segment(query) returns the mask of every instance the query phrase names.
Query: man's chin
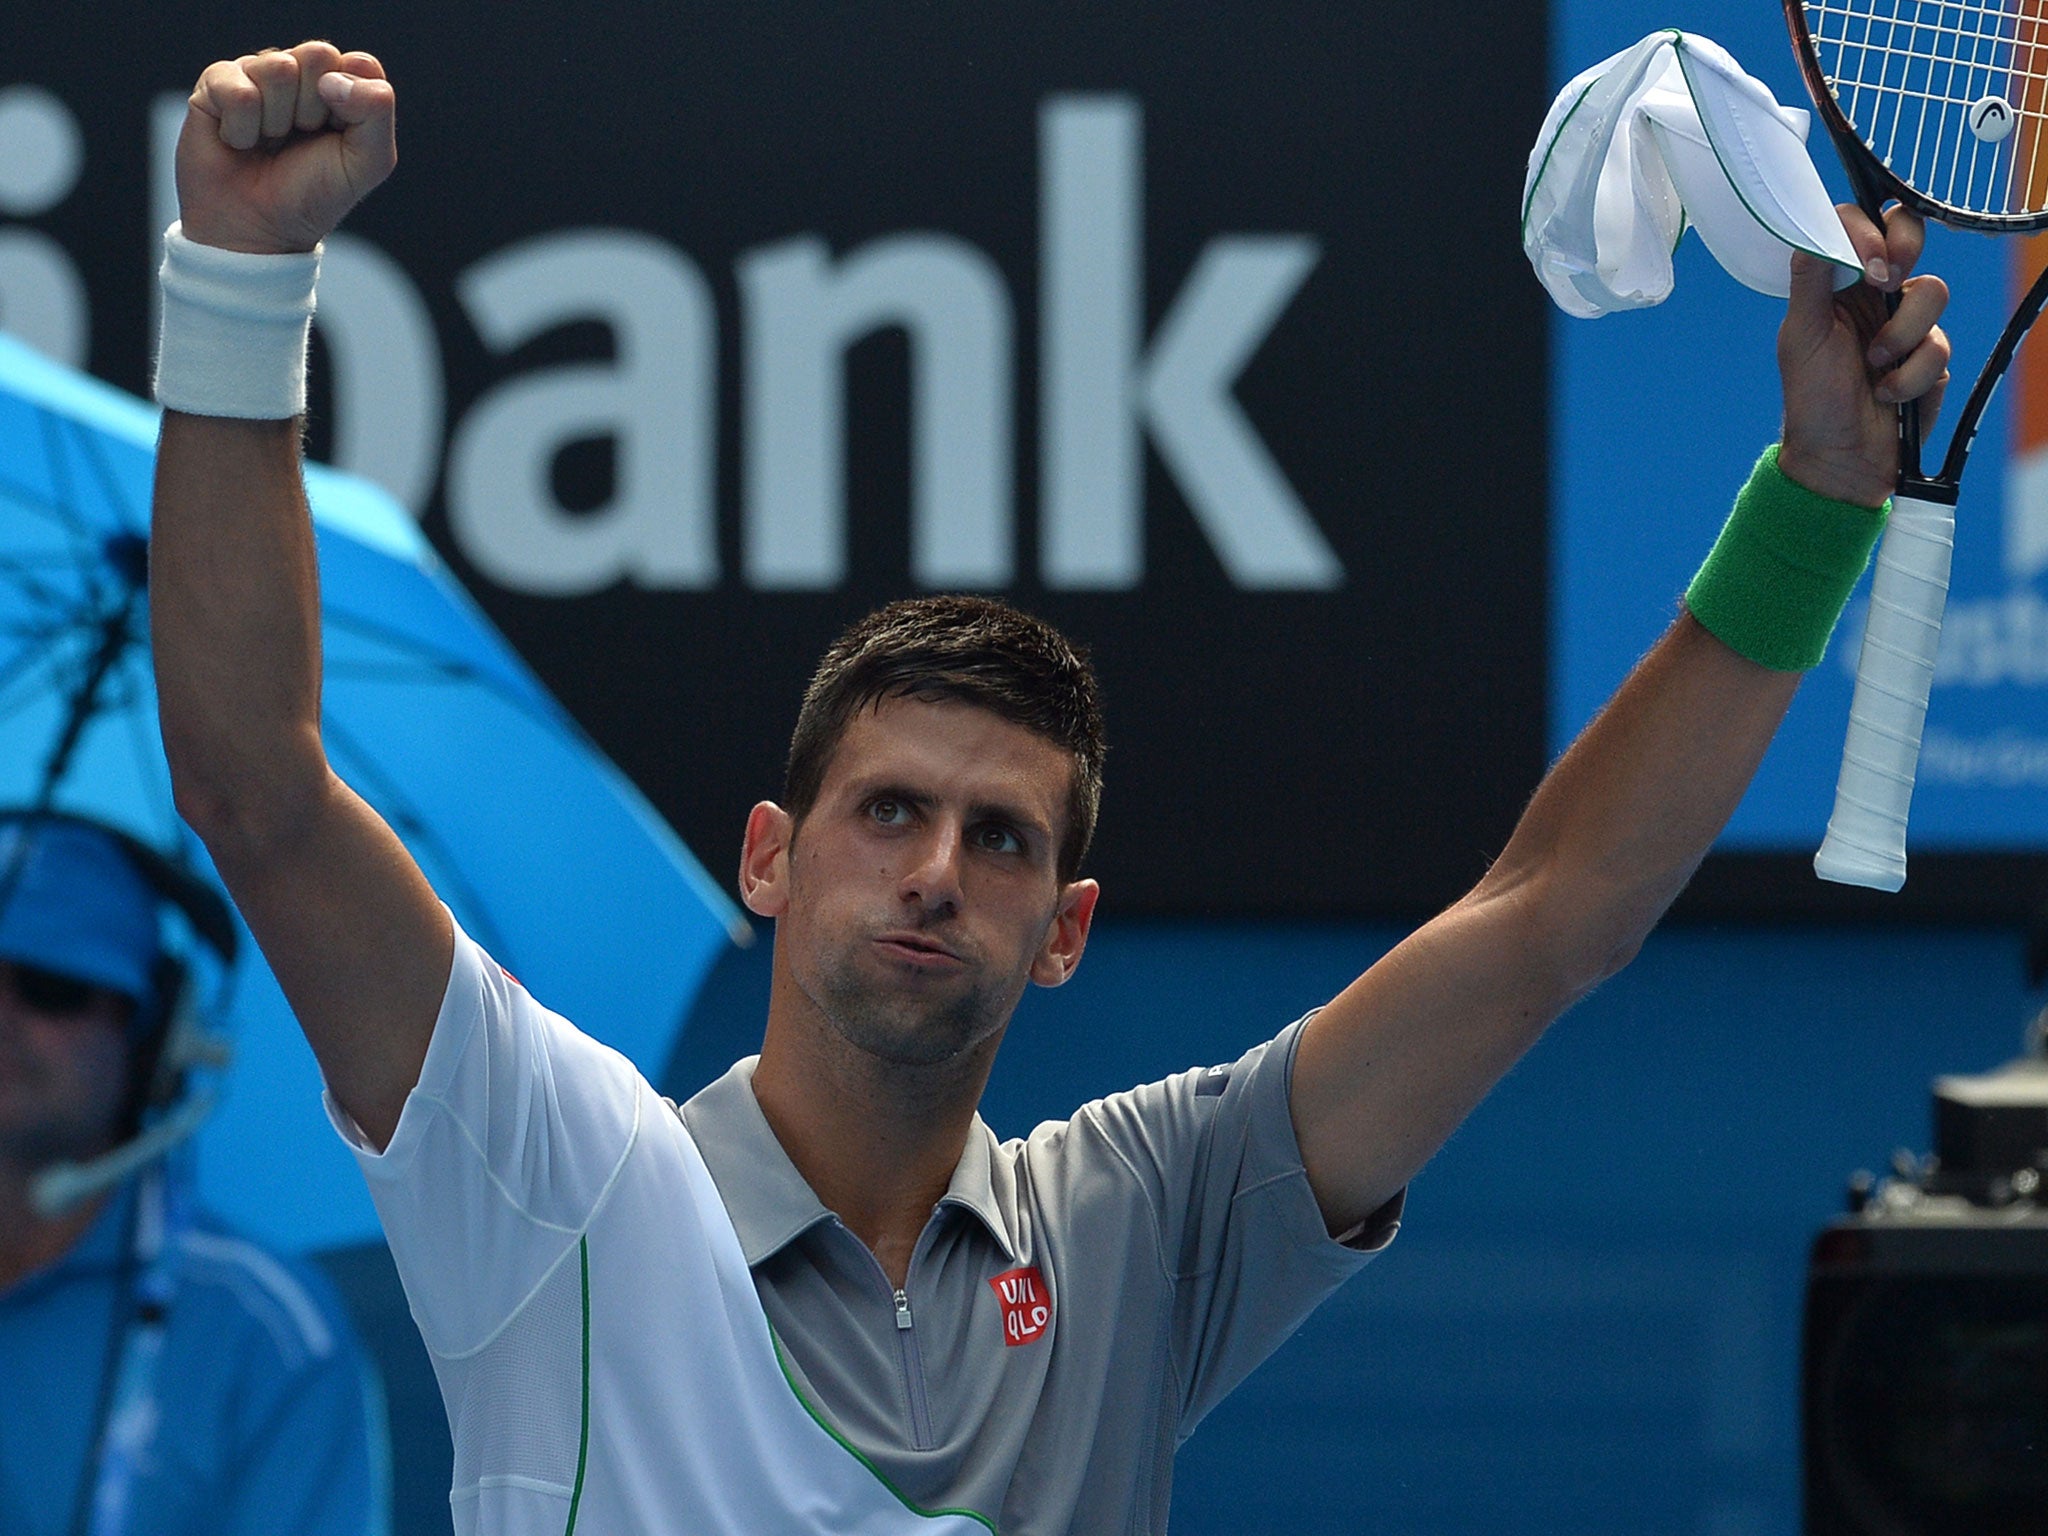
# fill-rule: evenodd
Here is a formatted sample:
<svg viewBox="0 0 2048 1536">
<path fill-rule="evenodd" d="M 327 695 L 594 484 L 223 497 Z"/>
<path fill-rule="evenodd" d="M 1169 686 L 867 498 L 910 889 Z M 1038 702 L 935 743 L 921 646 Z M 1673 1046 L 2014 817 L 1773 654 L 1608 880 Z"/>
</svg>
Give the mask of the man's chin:
<svg viewBox="0 0 2048 1536">
<path fill-rule="evenodd" d="M 842 1028 L 842 1036 L 858 1050 L 880 1062 L 899 1067 L 939 1067 L 958 1060 L 986 1036 L 986 1031 L 971 1033 L 909 1029 L 898 1031 L 865 1027 Z"/>
<path fill-rule="evenodd" d="M 836 1030 L 852 1047 L 882 1062 L 902 1067 L 932 1067 L 955 1061 L 1000 1030 L 1000 1021 L 991 1022 L 983 1009 L 889 1010 L 875 1008 L 873 998 L 863 998 L 857 1005 L 833 1010 L 831 1017 Z"/>
<path fill-rule="evenodd" d="M 989 977 L 977 967 L 929 967 L 889 964 L 869 949 L 856 952 L 817 976 L 814 986 L 805 988 L 834 1032 L 857 1051 L 879 1062 L 906 1068 L 938 1068 L 967 1056 L 1002 1031 L 1017 1000 L 988 985 Z"/>
</svg>

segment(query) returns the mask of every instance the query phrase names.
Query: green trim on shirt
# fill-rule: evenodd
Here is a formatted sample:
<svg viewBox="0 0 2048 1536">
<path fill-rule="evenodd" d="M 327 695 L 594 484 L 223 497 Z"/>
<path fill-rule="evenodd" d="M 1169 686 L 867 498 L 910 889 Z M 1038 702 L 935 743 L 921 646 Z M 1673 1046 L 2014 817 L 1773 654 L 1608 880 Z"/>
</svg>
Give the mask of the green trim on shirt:
<svg viewBox="0 0 2048 1536">
<path fill-rule="evenodd" d="M 573 1536 L 585 1480 L 590 1433 L 591 1378 L 590 1361 L 591 1316 L 587 1234 L 579 1239 L 579 1257 L 581 1273 L 581 1425 L 577 1469 L 564 1536 Z"/>
<path fill-rule="evenodd" d="M 771 1341 L 778 1365 L 793 1395 L 813 1420 L 839 1445 L 851 1455 L 907 1510 L 920 1518 L 935 1519 L 951 1516 L 970 1519 L 985 1527 L 995 1536 L 1001 1536 L 994 1523 L 980 1512 L 965 1508 L 927 1510 L 914 1503 L 901 1492 L 872 1460 L 848 1440 L 805 1396 L 790 1366 L 779 1337 L 770 1324 Z"/>
</svg>

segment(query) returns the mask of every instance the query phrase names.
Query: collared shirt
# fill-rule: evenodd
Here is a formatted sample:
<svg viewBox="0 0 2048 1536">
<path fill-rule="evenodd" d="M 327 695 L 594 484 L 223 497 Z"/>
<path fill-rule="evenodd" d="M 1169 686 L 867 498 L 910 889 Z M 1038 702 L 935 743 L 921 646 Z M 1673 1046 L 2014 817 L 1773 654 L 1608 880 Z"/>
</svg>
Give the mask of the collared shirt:
<svg viewBox="0 0 2048 1536">
<path fill-rule="evenodd" d="M 816 1202 L 759 1116 L 745 1066 L 681 1111 L 659 1097 L 628 1061 L 541 1006 L 458 929 L 449 983 L 418 1079 L 381 1153 L 329 1098 L 328 1111 L 363 1168 L 448 1410 L 454 1444 L 454 1527 L 499 1536 L 690 1532 L 694 1536 L 977 1536 L 1164 1529 L 1173 1444 L 1366 1255 L 1329 1240 L 1302 1171 L 1285 1099 L 1294 1032 L 1235 1063 L 1113 1097 L 1003 1147 L 981 1125 L 896 1297 L 872 1256 Z M 1391 1236 L 1395 1201 L 1373 1241 Z"/>
<path fill-rule="evenodd" d="M 382 1398 L 336 1298 L 322 1278 L 200 1215 L 176 1237 L 177 1282 L 155 1384 L 156 1425 L 131 1493 L 129 1536 L 272 1536 L 368 1536 L 388 1530 L 388 1452 Z M 132 1267 L 126 1258 L 135 1193 L 131 1184 L 112 1196 L 87 1231 L 63 1256 L 0 1294 L 0 1536 L 68 1536 L 87 1488 L 108 1357 L 125 1318 Z"/>
<path fill-rule="evenodd" d="M 752 1094 L 753 1057 L 689 1100 L 681 1112 L 712 1174 L 799 1392 L 912 1504 L 980 1511 L 1006 1536 L 1062 1532 L 1157 1532 L 1166 1529 L 1174 1451 L 1211 1407 L 1296 1328 L 1314 1306 L 1392 1238 L 1401 1214 L 1398 1196 L 1350 1246 L 1330 1240 L 1302 1167 L 1287 1100 L 1298 1023 L 1230 1065 L 1192 1071 L 1095 1102 L 1021 1140 L 1000 1142 L 977 1115 L 955 1174 L 915 1247 L 903 1289 L 894 1289 L 873 1254 L 820 1202 L 779 1144 Z"/>
</svg>

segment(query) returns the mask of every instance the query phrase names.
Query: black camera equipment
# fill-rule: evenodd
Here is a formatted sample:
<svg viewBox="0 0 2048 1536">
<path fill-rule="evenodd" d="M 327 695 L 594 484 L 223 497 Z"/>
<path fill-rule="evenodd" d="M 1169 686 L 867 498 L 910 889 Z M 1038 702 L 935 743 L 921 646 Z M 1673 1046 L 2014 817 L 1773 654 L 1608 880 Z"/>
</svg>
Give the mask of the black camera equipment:
<svg viewBox="0 0 2048 1536">
<path fill-rule="evenodd" d="M 1933 1084 L 1933 1155 L 1896 1154 L 1889 1178 L 1860 1173 L 1850 1182 L 1849 1214 L 1828 1226 L 1813 1244 L 1806 1296 L 1803 1373 L 1805 1531 L 1811 1536 L 2048 1536 L 2048 1006 L 2029 1024 L 2024 1055 L 1987 1075 L 1938 1077 Z M 2036 989 L 2048 975 L 2048 908 L 2030 932 L 2027 970 Z"/>
</svg>

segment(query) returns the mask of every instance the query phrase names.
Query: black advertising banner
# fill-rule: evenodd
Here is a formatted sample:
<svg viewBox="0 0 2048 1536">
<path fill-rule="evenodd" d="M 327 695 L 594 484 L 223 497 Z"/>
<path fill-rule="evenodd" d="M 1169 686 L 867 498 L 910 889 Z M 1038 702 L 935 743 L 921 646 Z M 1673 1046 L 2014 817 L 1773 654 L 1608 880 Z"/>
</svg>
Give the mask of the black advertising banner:
<svg viewBox="0 0 2048 1536">
<path fill-rule="evenodd" d="M 1113 748 L 1095 869 L 1116 912 L 1352 915 L 1426 910 L 1458 894 L 1499 847 L 1544 763 L 1546 425 L 1543 309 L 1515 236 L 1522 161 L 1546 102 L 1541 8 L 1493 3 L 1460 13 L 1454 50 L 1429 9 L 1280 2 L 1140 5 L 404 6 L 370 0 L 347 6 L 87 6 L 46 21 L 17 6 L 1 17 L 0 322 L 132 389 L 146 382 L 154 237 L 171 215 L 170 154 L 186 88 L 209 58 L 317 34 L 380 54 L 400 90 L 401 167 L 332 241 L 321 290 L 313 451 L 390 486 L 526 657 L 716 872 L 730 865 L 748 804 L 774 793 L 802 679 L 836 628 L 891 596 L 937 588 L 993 590 L 1046 615 L 1092 647 L 1106 682 Z"/>
</svg>

